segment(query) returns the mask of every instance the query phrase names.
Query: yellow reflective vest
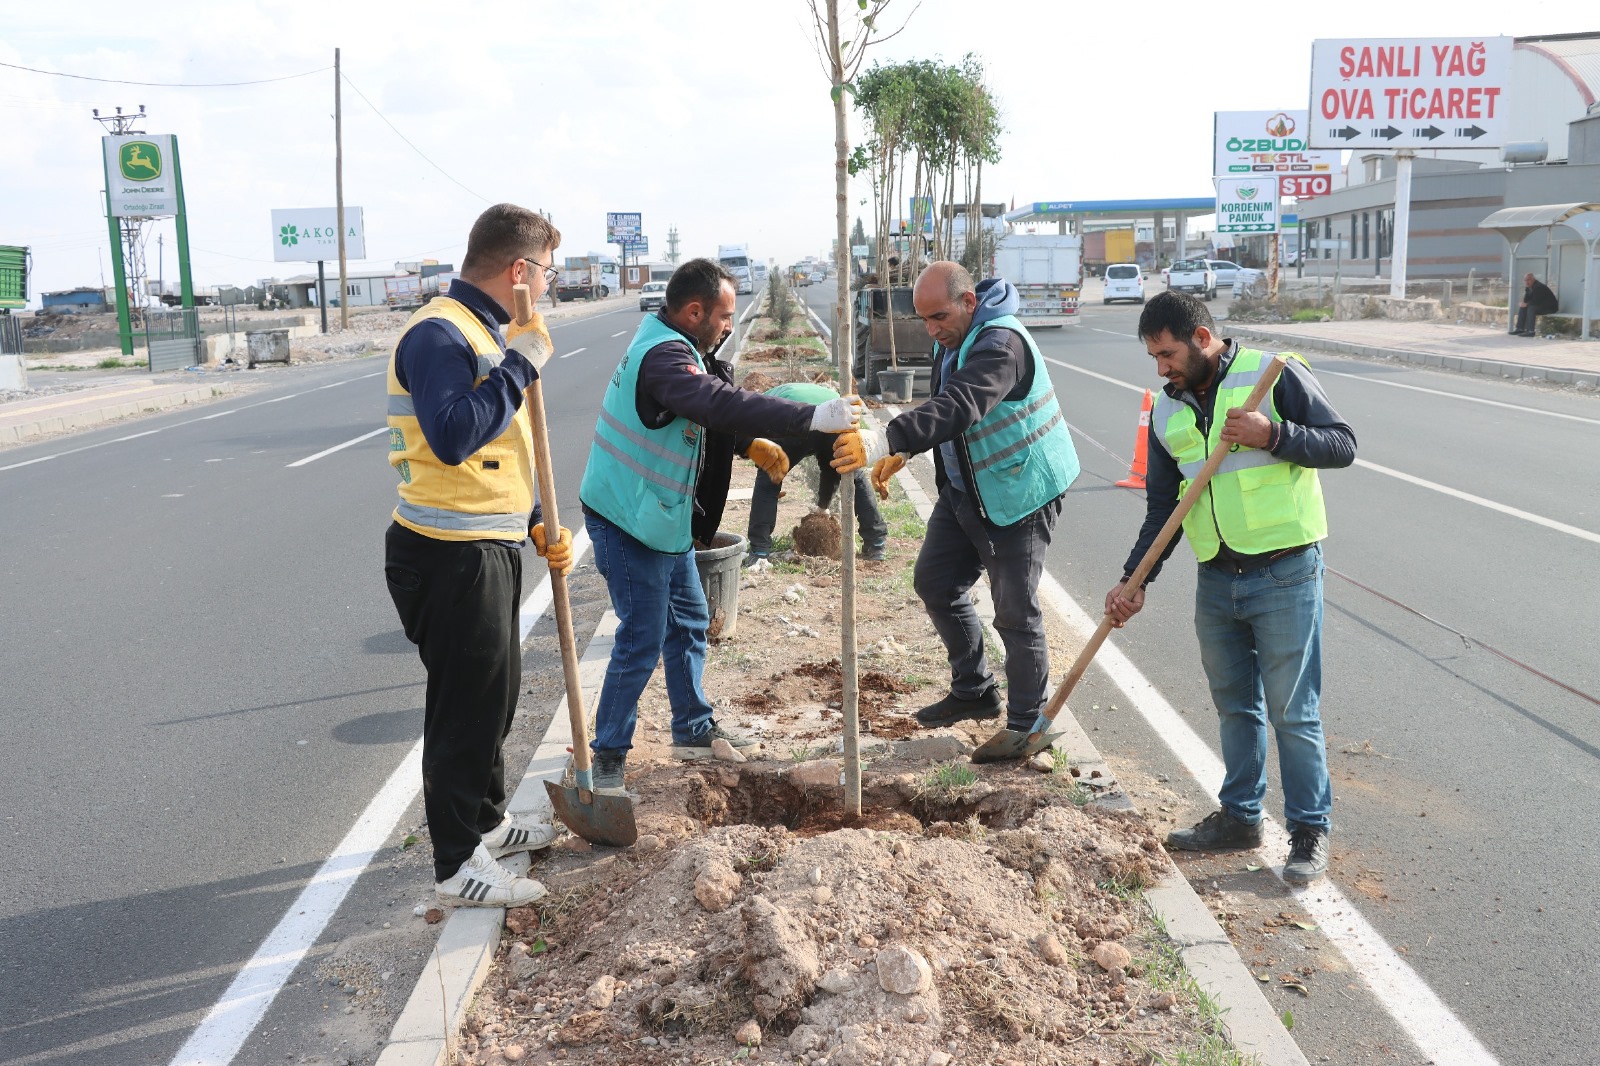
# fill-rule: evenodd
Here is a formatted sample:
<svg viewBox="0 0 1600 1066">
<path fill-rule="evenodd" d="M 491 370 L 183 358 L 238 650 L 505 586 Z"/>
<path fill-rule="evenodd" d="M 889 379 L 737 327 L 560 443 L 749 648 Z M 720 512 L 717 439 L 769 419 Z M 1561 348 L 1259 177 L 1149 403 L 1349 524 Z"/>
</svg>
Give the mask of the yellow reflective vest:
<svg viewBox="0 0 1600 1066">
<path fill-rule="evenodd" d="M 393 515 L 396 522 L 418 533 L 441 540 L 458 541 L 486 539 L 520 541 L 528 535 L 534 497 L 533 448 L 527 405 L 521 405 L 505 431 L 457 466 L 447 465 L 433 452 L 416 417 L 412 396 L 399 382 L 393 353 L 388 368 L 389 462 L 400 474 L 399 501 Z M 459 329 L 477 357 L 477 371 L 473 387 L 478 387 L 505 356 L 493 333 L 471 309 L 449 297 L 437 297 L 412 315 L 401 338 L 425 319 L 442 318 Z"/>
<path fill-rule="evenodd" d="M 1184 520 L 1183 529 L 1200 562 L 1216 558 L 1224 541 L 1234 552 L 1253 556 L 1323 540 L 1327 534 L 1326 511 L 1317 471 L 1280 459 L 1267 451 L 1235 445 Z M 1191 405 L 1160 392 L 1151 415 L 1155 437 L 1176 461 L 1182 478 L 1178 496 L 1182 497 L 1218 442 L 1228 409 L 1243 405 L 1259 379 L 1269 356 L 1258 350 L 1240 348 L 1216 388 L 1209 432 L 1202 433 Z M 1269 391 L 1258 410 L 1275 422 L 1282 422 Z M 1298 353 L 1283 353 L 1287 357 L 1306 362 Z"/>
</svg>

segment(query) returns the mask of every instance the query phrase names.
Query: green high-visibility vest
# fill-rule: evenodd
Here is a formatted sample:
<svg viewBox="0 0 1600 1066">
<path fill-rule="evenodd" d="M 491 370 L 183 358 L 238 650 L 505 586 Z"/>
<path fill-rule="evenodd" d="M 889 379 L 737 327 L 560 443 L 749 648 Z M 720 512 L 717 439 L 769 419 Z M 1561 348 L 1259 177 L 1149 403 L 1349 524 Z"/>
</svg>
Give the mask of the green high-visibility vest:
<svg viewBox="0 0 1600 1066">
<path fill-rule="evenodd" d="M 581 501 L 648 547 L 661 552 L 677 554 L 689 551 L 693 542 L 691 526 L 704 434 L 702 427 L 680 416 L 661 429 L 647 428 L 638 416 L 636 402 L 639 370 L 647 352 L 663 342 L 686 339 L 653 314 L 641 324 L 604 393 L 588 462 L 580 487 Z M 689 345 L 697 368 L 705 368 L 699 354 Z"/>
<path fill-rule="evenodd" d="M 1026 396 L 1017 401 L 1002 401 L 961 437 L 975 483 L 971 486 L 982 514 L 996 526 L 1011 526 L 1064 493 L 1077 477 L 1081 466 L 1038 348 L 1021 321 L 1009 314 L 988 321 L 969 332 L 957 354 L 956 370 L 963 366 L 976 339 L 985 329 L 1004 328 L 1018 332 L 1025 341 L 1033 367 L 1032 385 Z"/>
<path fill-rule="evenodd" d="M 1224 542 L 1236 553 L 1255 555 L 1322 541 L 1327 535 L 1326 511 L 1317 471 L 1279 458 L 1266 450 L 1234 446 L 1183 521 L 1183 529 L 1200 562 L 1215 558 Z M 1240 348 L 1215 388 L 1214 412 L 1207 435 L 1201 433 L 1193 407 L 1161 391 L 1151 413 L 1156 438 L 1175 460 L 1182 476 L 1179 492 L 1181 498 L 1219 440 L 1228 409 L 1242 406 L 1259 380 L 1271 353 Z M 1269 392 L 1258 409 L 1275 422 L 1282 422 Z M 1281 353 L 1308 365 L 1298 353 Z"/>
</svg>

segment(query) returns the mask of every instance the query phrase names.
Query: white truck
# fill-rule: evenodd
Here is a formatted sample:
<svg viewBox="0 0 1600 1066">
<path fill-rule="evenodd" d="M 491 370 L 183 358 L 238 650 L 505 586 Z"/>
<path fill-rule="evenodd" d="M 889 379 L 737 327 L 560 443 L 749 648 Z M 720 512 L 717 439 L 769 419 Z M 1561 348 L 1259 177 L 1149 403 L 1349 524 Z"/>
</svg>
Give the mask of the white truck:
<svg viewBox="0 0 1600 1066">
<path fill-rule="evenodd" d="M 748 246 L 743 244 L 718 246 L 718 263 L 734 277 L 736 293 L 741 295 L 753 292 L 753 284 Z"/>
<path fill-rule="evenodd" d="M 999 240 L 995 253 L 995 274 L 1009 281 L 1019 291 L 1020 305 L 1017 316 L 1029 328 L 1044 326 L 1063 326 L 1077 322 L 1082 280 L 1082 242 L 1079 236 L 1051 234 L 1007 234 Z"/>
<path fill-rule="evenodd" d="M 1167 290 L 1193 293 L 1208 301 L 1217 295 L 1217 274 L 1205 259 L 1183 259 L 1173 263 L 1167 273 Z"/>
</svg>

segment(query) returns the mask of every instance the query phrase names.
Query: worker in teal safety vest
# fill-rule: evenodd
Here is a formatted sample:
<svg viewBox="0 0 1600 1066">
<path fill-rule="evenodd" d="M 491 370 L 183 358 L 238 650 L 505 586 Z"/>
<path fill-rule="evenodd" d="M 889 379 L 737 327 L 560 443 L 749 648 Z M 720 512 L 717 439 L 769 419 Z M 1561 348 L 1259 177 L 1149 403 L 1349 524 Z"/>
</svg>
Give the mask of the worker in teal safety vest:
<svg viewBox="0 0 1600 1066">
<path fill-rule="evenodd" d="M 935 341 L 931 399 L 891 420 L 885 431 L 887 454 L 873 465 L 872 481 L 885 499 L 889 480 L 915 452 L 932 451 L 938 495 L 915 566 L 914 584 L 946 648 L 951 670 L 949 695 L 916 713 L 917 721 L 928 727 L 999 716 L 1003 700 L 985 652 L 984 633 L 969 592 L 982 573 L 988 576 L 995 612 L 994 625 L 1005 648 L 1007 727 L 1029 729 L 1047 700 L 1049 657 L 1037 589 L 1065 492 L 1079 473 L 1078 459 L 1049 375 L 1033 338 L 1016 316 L 1020 297 L 1010 282 L 996 277 L 978 283 L 957 263 L 942 260 L 924 269 L 913 289 L 914 309 Z"/>
<path fill-rule="evenodd" d="M 859 443 L 860 400 L 852 395 L 812 405 L 734 387 L 731 367 L 715 357 L 733 327 L 736 298 L 732 275 L 711 260 L 695 259 L 680 265 L 669 280 L 663 310 L 644 319 L 606 387 L 580 492 L 587 529 L 619 623 L 595 715 L 594 782 L 596 789 L 621 790 L 637 718 L 637 702 L 658 662 L 664 662 L 674 754 L 687 759 L 706 755 L 717 738 L 741 749 L 757 741 L 717 722 L 702 684 L 710 618 L 693 553 L 696 544 L 709 545 L 723 511 L 736 438 L 751 438 L 746 455 L 777 483 L 789 469 L 784 452 L 772 439 L 817 431 L 848 435 Z"/>
<path fill-rule="evenodd" d="M 1153 297 L 1140 316 L 1139 335 L 1167 383 L 1154 405 L 1147 436 L 1146 517 L 1122 579 L 1106 596 L 1105 609 L 1120 628 L 1142 608 L 1146 590 L 1126 587 L 1129 579 L 1216 445 L 1227 442 L 1231 449 L 1181 525 L 1199 561 L 1194 618 L 1202 662 L 1219 716 L 1225 775 L 1218 797 L 1221 809 L 1166 838 L 1168 848 L 1208 851 L 1258 847 L 1261 843 L 1269 728 L 1276 737 L 1290 849 L 1281 875 L 1294 884 L 1315 880 L 1327 871 L 1332 799 L 1320 711 L 1324 563 L 1321 543 L 1329 531 L 1318 469 L 1348 467 L 1355 459 L 1354 431 L 1334 410 L 1303 358 L 1288 352 L 1286 367 L 1256 412 L 1242 410 L 1271 356 L 1219 337 L 1205 304 L 1189 294 L 1166 292 Z"/>
</svg>

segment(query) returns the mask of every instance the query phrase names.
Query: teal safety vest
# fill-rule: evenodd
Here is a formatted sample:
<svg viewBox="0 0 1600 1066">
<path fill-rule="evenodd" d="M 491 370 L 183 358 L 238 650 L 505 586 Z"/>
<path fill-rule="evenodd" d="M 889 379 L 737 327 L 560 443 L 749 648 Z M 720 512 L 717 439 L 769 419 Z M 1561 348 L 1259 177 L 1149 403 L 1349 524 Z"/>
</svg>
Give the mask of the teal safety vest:
<svg viewBox="0 0 1600 1066">
<path fill-rule="evenodd" d="M 604 393 L 588 462 L 580 487 L 581 501 L 648 547 L 664 553 L 680 554 L 692 548 L 691 523 L 704 434 L 702 427 L 680 416 L 661 429 L 646 428 L 638 416 L 636 402 L 639 370 L 647 351 L 667 341 L 685 341 L 685 337 L 653 314 L 641 324 Z M 693 353 L 696 367 L 705 367 L 698 352 Z"/>
<path fill-rule="evenodd" d="M 983 517 L 997 526 L 1011 526 L 1065 492 L 1080 473 L 1079 460 L 1038 348 L 1023 324 L 1015 316 L 1007 315 L 990 320 L 968 333 L 957 355 L 956 370 L 963 366 L 974 342 L 983 330 L 1006 327 L 1020 334 L 1027 345 L 1033 369 L 1031 390 L 1021 400 L 1001 402 L 961 437 L 975 483 L 972 487 Z"/>
<path fill-rule="evenodd" d="M 1328 531 L 1324 501 L 1317 471 L 1283 460 L 1266 450 L 1234 446 L 1183 521 L 1183 528 L 1199 561 L 1214 559 L 1224 542 L 1236 553 L 1256 555 L 1324 540 Z M 1152 410 L 1154 436 L 1177 462 L 1182 479 L 1178 493 L 1181 498 L 1219 440 L 1227 409 L 1242 406 L 1260 379 L 1268 354 L 1256 349 L 1238 349 L 1223 378 L 1215 383 L 1215 396 L 1209 432 L 1202 435 L 1193 407 L 1161 391 Z M 1282 422 L 1269 391 L 1258 410 L 1274 422 Z M 1296 353 L 1283 353 L 1286 357 L 1306 361 Z"/>
</svg>

